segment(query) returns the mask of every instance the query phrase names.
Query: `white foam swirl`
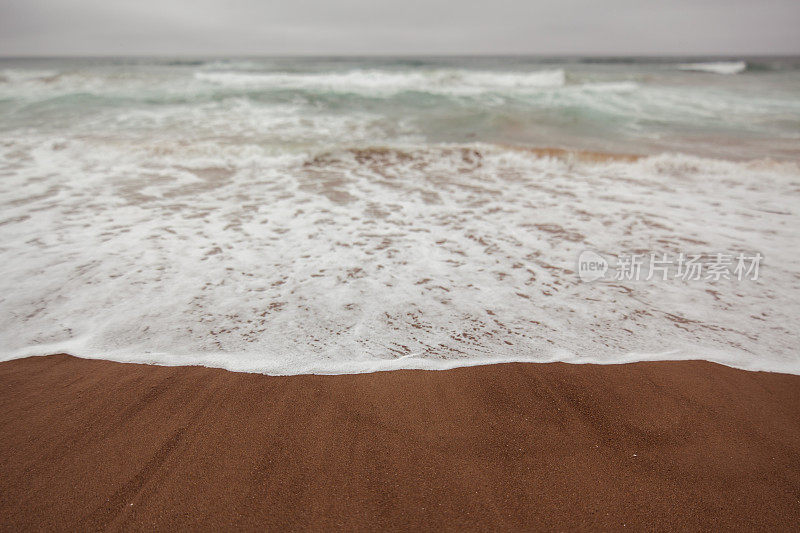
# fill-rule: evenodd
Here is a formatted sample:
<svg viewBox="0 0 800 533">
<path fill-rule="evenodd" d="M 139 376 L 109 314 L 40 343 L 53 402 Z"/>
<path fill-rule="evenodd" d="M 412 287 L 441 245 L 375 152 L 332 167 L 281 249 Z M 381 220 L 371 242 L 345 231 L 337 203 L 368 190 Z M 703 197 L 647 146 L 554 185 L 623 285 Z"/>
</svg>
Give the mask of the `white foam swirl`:
<svg viewBox="0 0 800 533">
<path fill-rule="evenodd" d="M 4 140 L 0 268 L 0 359 L 64 350 L 83 356 L 165 364 L 196 364 L 275 374 L 360 372 L 398 368 L 438 368 L 504 361 L 622 362 L 657 358 L 705 358 L 740 367 L 800 373 L 796 319 L 800 297 L 796 251 L 798 171 L 794 165 L 739 164 L 680 156 L 661 156 L 634 162 L 587 163 L 482 145 L 352 149 L 276 155 L 255 144 L 181 143 L 162 139 L 52 138 L 35 136 Z M 587 248 L 607 253 L 641 250 L 705 252 L 736 250 L 759 251 L 767 258 L 759 281 L 712 285 L 702 282 L 584 284 L 573 270 L 579 252 Z"/>
<path fill-rule="evenodd" d="M 705 72 L 711 73 L 731 75 L 732 74 L 738 74 L 745 71 L 747 67 L 746 61 L 731 61 L 729 62 L 716 62 L 694 63 L 682 64 L 677 67 L 681 70 Z"/>
<path fill-rule="evenodd" d="M 384 95 L 407 91 L 420 91 L 447 94 L 476 94 L 499 90 L 526 90 L 549 87 L 559 87 L 564 84 L 565 76 L 563 69 L 525 73 L 515 72 L 489 72 L 458 70 L 407 71 L 355 70 L 339 73 L 258 73 L 234 71 L 202 71 L 195 73 L 196 79 L 225 86 L 240 87 L 296 88 Z"/>
</svg>

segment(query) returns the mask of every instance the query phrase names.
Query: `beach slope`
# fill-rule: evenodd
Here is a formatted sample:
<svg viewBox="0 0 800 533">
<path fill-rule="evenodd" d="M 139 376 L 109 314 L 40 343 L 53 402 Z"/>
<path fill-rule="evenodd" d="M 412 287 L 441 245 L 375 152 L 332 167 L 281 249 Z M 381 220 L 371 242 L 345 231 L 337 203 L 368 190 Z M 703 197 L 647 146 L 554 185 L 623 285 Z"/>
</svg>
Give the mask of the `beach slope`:
<svg viewBox="0 0 800 533">
<path fill-rule="evenodd" d="M 742 371 L 707 362 L 646 362 L 621 365 L 504 364 L 439 371 L 399 371 L 354 375 L 272 377 L 199 367 L 158 367 L 52 355 L 0 363 L 0 529 L 108 529 L 232 528 L 353 529 L 464 528 L 649 529 L 706 528 L 783 529 L 800 524 L 800 376 Z"/>
</svg>

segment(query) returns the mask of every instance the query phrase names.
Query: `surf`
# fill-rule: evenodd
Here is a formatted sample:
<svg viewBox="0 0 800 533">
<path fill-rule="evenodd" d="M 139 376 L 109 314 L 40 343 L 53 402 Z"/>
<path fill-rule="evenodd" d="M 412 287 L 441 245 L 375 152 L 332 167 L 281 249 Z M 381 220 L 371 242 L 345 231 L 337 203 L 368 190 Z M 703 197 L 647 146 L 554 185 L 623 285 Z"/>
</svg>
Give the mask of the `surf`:
<svg viewBox="0 0 800 533">
<path fill-rule="evenodd" d="M 712 73 L 717 74 L 730 75 L 739 74 L 747 70 L 747 63 L 744 61 L 729 61 L 727 62 L 718 62 L 690 63 L 682 64 L 677 67 L 681 70 Z"/>
</svg>

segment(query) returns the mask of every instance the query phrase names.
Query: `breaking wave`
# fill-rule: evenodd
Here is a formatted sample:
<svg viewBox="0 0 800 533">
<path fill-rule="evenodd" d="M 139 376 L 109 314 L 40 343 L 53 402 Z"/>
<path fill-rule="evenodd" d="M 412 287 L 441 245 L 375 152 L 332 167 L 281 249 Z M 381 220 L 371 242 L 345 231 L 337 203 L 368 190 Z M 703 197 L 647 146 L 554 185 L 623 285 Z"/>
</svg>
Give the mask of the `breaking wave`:
<svg viewBox="0 0 800 533">
<path fill-rule="evenodd" d="M 743 73 L 747 68 L 747 63 L 744 61 L 729 61 L 727 62 L 717 62 L 695 63 L 682 64 L 678 66 L 679 70 L 705 72 L 728 75 Z"/>
<path fill-rule="evenodd" d="M 232 71 L 212 72 L 203 71 L 195 73 L 195 79 L 230 87 L 267 87 L 273 89 L 312 89 L 369 94 L 392 94 L 409 91 L 449 94 L 468 95 L 500 90 L 523 90 L 564 86 L 565 74 L 561 69 L 528 73 L 444 70 L 426 71 L 399 71 L 358 70 L 341 73 L 308 74 L 304 73 L 259 73 Z"/>
</svg>

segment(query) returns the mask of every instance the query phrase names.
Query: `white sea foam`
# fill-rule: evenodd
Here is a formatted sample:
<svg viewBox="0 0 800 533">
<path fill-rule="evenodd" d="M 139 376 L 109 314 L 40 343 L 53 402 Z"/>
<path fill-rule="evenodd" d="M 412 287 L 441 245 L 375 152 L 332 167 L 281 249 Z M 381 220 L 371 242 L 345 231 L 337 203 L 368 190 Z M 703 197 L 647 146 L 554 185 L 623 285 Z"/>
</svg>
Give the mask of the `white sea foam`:
<svg viewBox="0 0 800 533">
<path fill-rule="evenodd" d="M 317 62 L 288 73 L 276 64 L 251 60 L 170 66 L 142 64 L 135 68 L 56 61 L 2 70 L 0 91 L 0 359 L 64 351 L 82 356 L 163 364 L 197 364 L 273 374 L 362 372 L 400 368 L 443 368 L 506 361 L 630 362 L 638 360 L 704 358 L 743 368 L 800 373 L 797 327 L 800 269 L 796 259 L 800 172 L 795 164 L 763 160 L 738 163 L 674 154 L 629 161 L 588 162 L 578 157 L 549 158 L 493 144 L 465 143 L 463 139 L 592 146 L 620 143 L 620 151 L 651 152 L 655 146 L 730 154 L 739 158 L 797 154 L 797 124 L 800 108 L 791 71 L 767 91 L 752 91 L 754 76 L 717 78 L 627 67 L 581 69 L 580 65 L 540 65 L 538 69 L 418 68 L 403 63 L 353 67 Z M 574 269 L 579 252 L 589 249 L 608 254 L 627 252 L 761 252 L 766 257 L 758 282 L 581 283 Z"/>
<path fill-rule="evenodd" d="M 563 86 L 566 76 L 562 69 L 526 73 L 514 72 L 492 72 L 449 70 L 409 70 L 405 71 L 365 70 L 313 74 L 301 73 L 259 73 L 235 71 L 200 71 L 194 74 L 198 80 L 225 86 L 240 87 L 296 88 L 384 95 L 407 91 L 421 91 L 433 93 L 469 95 L 508 89 L 525 90 Z"/>
<path fill-rule="evenodd" d="M 732 74 L 738 74 L 745 71 L 747 69 L 747 65 L 745 61 L 727 61 L 725 62 L 716 62 L 694 63 L 682 64 L 677 67 L 681 70 L 705 72 L 711 73 L 731 75 Z"/>
<path fill-rule="evenodd" d="M 571 87 L 579 90 L 593 92 L 604 92 L 625 93 L 629 93 L 637 91 L 640 89 L 640 84 L 632 81 L 622 81 L 618 82 L 593 82 L 583 83 L 573 87 Z"/>
<path fill-rule="evenodd" d="M 0 69 L 0 82 L 12 83 L 16 83 L 34 81 L 46 81 L 51 80 L 59 74 L 59 71 L 55 70 L 31 69 L 17 69 L 9 68 L 9 69 Z"/>
<path fill-rule="evenodd" d="M 575 159 L 553 159 L 487 145 L 378 147 L 276 153 L 256 143 L 168 142 L 163 138 L 49 137 L 32 134 L 2 139 L 0 247 L 0 342 L 2 359 L 63 351 L 81 356 L 172 365 L 194 364 L 276 374 L 361 372 L 402 368 L 441 368 L 507 361 L 627 362 L 636 360 L 704 358 L 743 368 L 800 373 L 796 320 L 800 298 L 796 257 L 800 171 L 792 164 L 732 163 L 670 154 L 633 162 L 583 163 Z M 573 270 L 578 254 L 586 248 L 608 253 L 641 250 L 673 252 L 760 251 L 766 258 L 760 280 L 744 282 L 653 282 L 582 284 Z"/>
<path fill-rule="evenodd" d="M 354 143 L 368 142 L 373 139 L 389 137 L 404 141 L 420 140 L 418 134 L 405 120 L 389 121 L 376 114 L 365 112 L 353 112 L 345 114 L 311 110 L 298 105 L 282 105 L 260 106 L 242 98 L 228 98 L 223 101 L 189 106 L 181 105 L 161 106 L 155 109 L 137 109 L 114 113 L 108 120 L 108 126 L 116 131 L 148 131 L 165 138 L 164 143 L 168 145 L 174 141 L 167 138 L 171 132 L 191 132 L 195 137 L 218 138 L 225 137 L 230 143 L 245 140 L 250 144 L 273 145 L 285 150 L 294 145 L 322 145 L 344 139 Z M 96 128 L 96 121 L 87 125 Z"/>
</svg>

